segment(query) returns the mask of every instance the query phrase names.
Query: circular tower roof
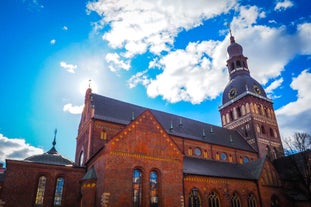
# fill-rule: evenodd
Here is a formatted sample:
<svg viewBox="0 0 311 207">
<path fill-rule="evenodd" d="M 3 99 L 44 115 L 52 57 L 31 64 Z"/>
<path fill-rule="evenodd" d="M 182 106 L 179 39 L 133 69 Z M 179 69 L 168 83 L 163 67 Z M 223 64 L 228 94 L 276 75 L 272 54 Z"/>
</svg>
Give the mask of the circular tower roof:
<svg viewBox="0 0 311 207">
<path fill-rule="evenodd" d="M 232 99 L 248 91 L 264 97 L 267 98 L 266 94 L 264 90 L 260 84 L 257 81 L 247 74 L 243 74 L 235 77 L 232 79 L 230 81 L 226 86 L 224 90 L 222 100 L 222 104 L 224 104 L 228 102 Z"/>
<path fill-rule="evenodd" d="M 243 55 L 243 49 L 241 45 L 235 42 L 235 40 L 233 36 L 231 36 L 230 39 L 231 44 L 228 46 L 227 51 L 229 55 L 229 59 L 234 56 L 238 56 Z"/>
</svg>

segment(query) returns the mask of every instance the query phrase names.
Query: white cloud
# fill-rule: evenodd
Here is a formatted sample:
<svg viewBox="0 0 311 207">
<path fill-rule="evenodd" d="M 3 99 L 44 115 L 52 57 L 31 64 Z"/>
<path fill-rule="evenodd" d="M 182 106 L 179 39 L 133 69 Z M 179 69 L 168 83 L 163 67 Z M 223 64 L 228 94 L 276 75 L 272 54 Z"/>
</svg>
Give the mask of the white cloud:
<svg viewBox="0 0 311 207">
<path fill-rule="evenodd" d="M 68 27 L 67 26 L 63 26 L 63 30 L 67 31 L 68 29 Z"/>
<path fill-rule="evenodd" d="M 8 138 L 6 137 L 2 134 L 0 134 L 0 162 L 4 162 L 6 158 L 7 159 L 14 159 L 21 160 L 36 154 L 41 154 L 43 153 L 43 149 L 32 146 L 25 142 L 25 139 L 17 138 Z"/>
<path fill-rule="evenodd" d="M 283 78 L 282 77 L 272 82 L 269 86 L 265 88 L 265 92 L 269 94 L 273 93 L 273 90 L 277 89 L 283 82 Z"/>
<path fill-rule="evenodd" d="M 77 69 L 77 65 L 69 64 L 63 61 L 61 61 L 60 64 L 60 66 L 66 70 L 67 72 L 71 73 L 75 73 L 75 69 Z"/>
<path fill-rule="evenodd" d="M 305 24 L 300 24 L 297 29 L 298 31 L 298 41 L 299 39 L 298 45 L 300 49 L 301 47 L 301 53 L 307 55 L 311 54 L 311 23 L 303 23 Z"/>
<path fill-rule="evenodd" d="M 276 11 L 280 11 L 285 10 L 295 5 L 289 0 L 285 0 L 281 2 L 277 2 L 275 7 L 274 10 Z"/>
<path fill-rule="evenodd" d="M 110 64 L 109 67 L 109 69 L 113 72 L 117 71 L 119 69 L 129 70 L 130 68 L 130 63 L 120 59 L 122 58 L 116 53 L 109 53 L 105 56 L 106 61 Z"/>
<path fill-rule="evenodd" d="M 57 40 L 53 39 L 51 41 L 50 39 L 50 44 L 53 45 L 57 42 L 55 41 Z"/>
<path fill-rule="evenodd" d="M 174 42 L 174 39 L 181 30 L 187 30 L 201 25 L 204 19 L 208 19 L 229 11 L 235 4 L 236 0 L 213 0 L 209 1 L 201 0 L 196 1 L 170 0 L 165 1 L 157 0 L 153 1 L 141 0 L 122 0 L 118 1 L 112 0 L 98 0 L 100 1 L 88 3 L 88 10 L 96 12 L 103 17 L 98 24 L 109 24 L 111 29 L 103 35 L 103 39 L 107 41 L 112 48 L 122 48 L 126 50 L 124 57 L 132 57 L 137 54 L 142 54 L 148 50 L 153 53 L 158 54 L 162 51 L 169 51 Z"/>
<path fill-rule="evenodd" d="M 63 107 L 63 111 L 66 112 L 68 112 L 72 114 L 81 114 L 83 110 L 84 106 L 85 105 L 75 106 L 70 103 L 67 103 L 69 104 L 65 104 Z"/>
<path fill-rule="evenodd" d="M 280 130 L 284 135 L 291 135 L 295 132 L 300 131 L 311 133 L 310 131 L 311 117 L 306 115 L 311 114 L 311 103 L 310 105 L 311 99 L 310 93 L 311 83 L 311 73 L 304 69 L 298 77 L 294 78 L 290 86 L 292 89 L 297 91 L 297 97 L 296 101 L 291 102 L 280 108 L 280 109 L 276 110 L 276 114 L 278 119 Z"/>
</svg>

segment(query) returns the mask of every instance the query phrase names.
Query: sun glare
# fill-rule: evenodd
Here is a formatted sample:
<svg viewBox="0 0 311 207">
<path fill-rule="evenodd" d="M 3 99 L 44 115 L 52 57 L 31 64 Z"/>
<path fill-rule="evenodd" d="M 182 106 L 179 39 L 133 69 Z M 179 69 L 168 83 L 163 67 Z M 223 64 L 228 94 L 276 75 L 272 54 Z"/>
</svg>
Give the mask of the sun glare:
<svg viewBox="0 0 311 207">
<path fill-rule="evenodd" d="M 93 80 L 89 79 L 84 79 L 86 80 L 81 81 L 80 86 L 80 92 L 83 96 L 84 95 L 87 89 L 90 88 L 92 89 L 92 92 L 97 92 L 97 86 L 95 82 Z"/>
</svg>

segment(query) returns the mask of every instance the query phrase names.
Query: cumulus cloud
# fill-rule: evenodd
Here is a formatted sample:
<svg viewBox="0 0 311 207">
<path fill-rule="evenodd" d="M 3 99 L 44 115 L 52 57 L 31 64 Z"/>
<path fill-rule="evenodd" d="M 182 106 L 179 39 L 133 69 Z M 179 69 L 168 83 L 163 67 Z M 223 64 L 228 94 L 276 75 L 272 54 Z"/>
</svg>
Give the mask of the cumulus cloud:
<svg viewBox="0 0 311 207">
<path fill-rule="evenodd" d="M 310 129 L 311 117 L 306 115 L 311 113 L 311 104 L 310 106 L 311 98 L 310 94 L 311 80 L 311 74 L 308 70 L 304 70 L 295 78 L 293 78 L 291 85 L 290 85 L 292 89 L 297 91 L 297 99 L 294 101 L 289 103 L 277 110 L 276 109 L 276 114 L 278 118 L 279 123 L 280 131 L 286 134 L 292 135 L 296 131 L 294 130 L 303 131 L 306 129 Z"/>
<path fill-rule="evenodd" d="M 87 6 L 89 10 L 96 12 L 103 17 L 99 23 L 103 26 L 109 24 L 111 29 L 102 36 L 104 40 L 108 41 L 109 45 L 113 48 L 120 48 L 125 49 L 124 57 L 132 57 L 137 54 L 142 54 L 148 50 L 153 53 L 158 54 L 162 51 L 169 51 L 174 42 L 174 39 L 181 30 L 187 30 L 201 25 L 204 19 L 208 19 L 227 12 L 236 4 L 236 0 L 214 0 L 210 1 L 200 0 L 196 1 L 170 0 L 165 1 L 157 0 L 153 1 L 141 0 L 138 2 L 134 0 L 122 0 L 118 1 L 112 0 L 100 0 L 96 2 L 90 2 Z M 97 25 L 96 28 L 101 27 Z"/>
<path fill-rule="evenodd" d="M 272 94 L 273 92 L 273 90 L 278 89 L 276 88 L 280 87 L 283 82 L 283 78 L 282 77 L 272 82 L 269 86 L 265 88 L 265 92 L 268 94 Z"/>
<path fill-rule="evenodd" d="M 77 69 L 77 65 L 69 64 L 64 61 L 61 61 L 60 64 L 60 66 L 66 70 L 67 72 L 71 73 L 75 73 L 75 69 Z"/>
<path fill-rule="evenodd" d="M 169 102 L 188 101 L 192 103 L 199 103 L 206 99 L 213 99 L 221 93 L 228 79 L 227 69 L 225 65 L 227 57 L 226 48 L 229 44 L 229 34 L 221 41 L 212 40 L 208 41 L 189 42 L 186 48 L 174 49 L 174 42 L 180 32 L 190 30 L 201 25 L 204 20 L 210 19 L 234 9 L 237 15 L 232 19 L 231 28 L 237 42 L 243 46 L 245 56 L 249 58 L 248 64 L 253 77 L 264 85 L 272 79 L 277 79 L 281 74 L 286 64 L 297 54 L 310 54 L 311 48 L 311 29 L 310 24 L 306 23 L 297 26 L 297 33 L 287 34 L 286 26 L 276 27 L 257 24 L 259 19 L 266 18 L 266 12 L 255 6 L 239 6 L 236 1 L 198 1 L 194 2 L 170 0 L 165 1 L 165 7 L 163 1 L 150 1 L 140 0 L 139 3 L 128 0 L 118 2 L 110 0 L 101 0 L 87 4 L 89 11 L 95 11 L 103 18 L 97 23 L 96 28 L 110 28 L 103 33 L 102 37 L 115 52 L 109 53 L 105 57 L 111 71 L 118 71 L 119 69 L 130 70 L 133 57 L 142 54 L 151 54 L 154 58 L 150 60 L 148 68 L 142 68 L 128 80 L 128 84 L 131 88 L 141 84 L 145 86 L 148 96 L 153 97 L 160 96 Z M 267 87 L 270 93 L 282 83 L 281 79 Z"/>
<path fill-rule="evenodd" d="M 63 107 L 63 111 L 66 112 L 68 112 L 72 114 L 81 114 L 83 110 L 84 105 L 76 106 L 75 106 L 70 103 L 67 103 L 69 104 L 65 104 Z"/>
<path fill-rule="evenodd" d="M 130 68 L 130 63 L 123 60 L 121 58 L 117 53 L 108 53 L 105 58 L 107 62 L 107 63 L 111 64 L 109 65 L 109 69 L 113 72 L 117 71 L 119 69 L 129 70 Z"/>
<path fill-rule="evenodd" d="M 14 159 L 21 160 L 31 156 L 34 155 L 43 153 L 43 149 L 32 146 L 29 144 L 25 142 L 25 139 L 17 138 L 8 138 L 6 137 L 2 134 L 0 134 L 0 162 L 5 162 L 5 159 Z"/>
<path fill-rule="evenodd" d="M 289 0 L 285 0 L 283 1 L 277 2 L 274 9 L 276 11 L 280 11 L 285 10 L 295 5 Z"/>
</svg>

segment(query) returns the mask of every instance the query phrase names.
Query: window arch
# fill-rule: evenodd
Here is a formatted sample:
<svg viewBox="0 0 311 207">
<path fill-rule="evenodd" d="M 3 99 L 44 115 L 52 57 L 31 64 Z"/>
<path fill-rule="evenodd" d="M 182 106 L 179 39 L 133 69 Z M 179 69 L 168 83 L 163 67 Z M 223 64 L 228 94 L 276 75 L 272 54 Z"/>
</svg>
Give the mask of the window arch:
<svg viewBox="0 0 311 207">
<path fill-rule="evenodd" d="M 133 207 L 141 207 L 142 205 L 142 171 L 139 169 L 134 169 L 133 172 L 132 180 L 133 196 Z"/>
<path fill-rule="evenodd" d="M 220 200 L 218 194 L 214 191 L 212 191 L 208 196 L 208 203 L 209 207 L 220 207 Z"/>
<path fill-rule="evenodd" d="M 248 196 L 248 207 L 257 207 L 257 205 L 256 200 L 254 194 L 250 193 Z"/>
<path fill-rule="evenodd" d="M 240 106 L 238 106 L 237 109 L 237 116 L 240 117 L 242 116 L 242 114 Z"/>
<path fill-rule="evenodd" d="M 192 188 L 190 193 L 189 196 L 189 207 L 201 207 L 201 200 L 199 194 L 198 189 L 194 187 L 195 188 Z"/>
<path fill-rule="evenodd" d="M 230 111 L 229 114 L 230 120 L 233 121 L 234 119 L 233 111 Z"/>
<path fill-rule="evenodd" d="M 237 67 L 241 67 L 241 62 L 238 60 L 236 63 Z"/>
<path fill-rule="evenodd" d="M 44 176 L 40 176 L 38 182 L 37 191 L 36 195 L 35 206 L 43 206 L 44 196 L 46 184 L 46 177 Z"/>
<path fill-rule="evenodd" d="M 79 165 L 82 166 L 83 166 L 84 162 L 84 152 L 85 151 L 81 150 L 79 158 Z"/>
<path fill-rule="evenodd" d="M 280 205 L 279 204 L 279 200 L 277 196 L 276 195 L 272 195 L 271 198 L 271 207 L 279 207 Z"/>
<path fill-rule="evenodd" d="M 153 207 L 158 207 L 159 203 L 159 179 L 158 172 L 154 170 L 150 172 L 150 206 Z"/>
<path fill-rule="evenodd" d="M 261 130 L 262 134 L 263 134 L 267 133 L 265 132 L 265 128 L 262 124 L 261 126 Z"/>
<path fill-rule="evenodd" d="M 231 206 L 234 207 L 241 207 L 241 203 L 239 195 L 235 192 L 232 194 L 231 201 Z"/>
<path fill-rule="evenodd" d="M 62 204 L 62 198 L 64 183 L 64 178 L 60 177 L 58 178 L 57 178 L 55 191 L 54 200 L 54 205 L 59 206 Z"/>
</svg>

